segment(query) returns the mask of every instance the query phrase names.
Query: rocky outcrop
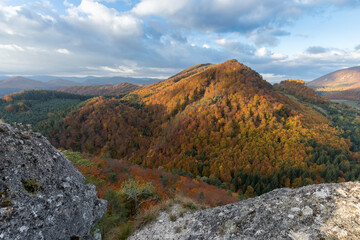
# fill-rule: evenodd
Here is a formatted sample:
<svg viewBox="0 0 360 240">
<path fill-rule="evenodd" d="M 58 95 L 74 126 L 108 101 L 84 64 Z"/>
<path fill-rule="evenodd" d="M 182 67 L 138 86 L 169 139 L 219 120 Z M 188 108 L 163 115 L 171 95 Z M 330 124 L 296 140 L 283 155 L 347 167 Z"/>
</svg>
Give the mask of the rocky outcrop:
<svg viewBox="0 0 360 240">
<path fill-rule="evenodd" d="M 90 232 L 106 211 L 106 201 L 97 198 L 94 185 L 85 184 L 85 179 L 64 156 L 60 153 L 40 134 L 27 132 L 21 132 L 12 128 L 6 124 L 0 124 L 0 239 L 20 240 L 29 239 L 92 239 Z"/>
<path fill-rule="evenodd" d="M 145 227 L 131 236 L 130 239 L 223 239 L 303 239 L 360 239 L 360 183 L 356 182 L 346 182 L 348 183 L 312 185 L 296 189 L 278 189 L 255 198 L 224 206 L 205 210 L 182 216 L 174 217 L 174 213 L 161 213 L 157 221 Z"/>
</svg>

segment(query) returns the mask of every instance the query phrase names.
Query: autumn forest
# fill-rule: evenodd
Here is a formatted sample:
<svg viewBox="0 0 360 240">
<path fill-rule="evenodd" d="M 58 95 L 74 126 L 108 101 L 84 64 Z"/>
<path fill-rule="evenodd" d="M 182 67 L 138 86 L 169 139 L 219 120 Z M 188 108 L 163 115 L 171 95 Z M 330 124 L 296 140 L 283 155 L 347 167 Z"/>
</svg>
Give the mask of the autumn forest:
<svg viewBox="0 0 360 240">
<path fill-rule="evenodd" d="M 86 177 L 88 181 L 95 184 L 100 196 L 108 199 L 111 207 L 103 224 L 115 224 L 111 220 L 117 210 L 125 215 L 115 221 L 123 223 L 136 214 L 137 206 L 120 205 L 116 193 L 127 180 L 133 178 L 143 182 L 151 182 L 159 199 L 151 203 L 180 194 L 200 203 L 213 206 L 233 202 L 244 198 L 256 196 L 280 187 L 297 187 L 317 183 L 350 181 L 360 179 L 360 112 L 355 108 L 333 102 L 315 92 L 300 80 L 286 80 L 274 85 L 267 82 L 255 71 L 235 60 L 231 60 L 221 64 L 204 64 L 193 66 L 166 80 L 146 86 L 123 85 L 118 87 L 85 88 L 81 87 L 66 89 L 61 92 L 49 91 L 28 91 L 5 96 L 0 102 L 0 112 L 2 120 L 22 128 L 38 131 L 46 135 L 52 144 L 61 150 Z"/>
</svg>

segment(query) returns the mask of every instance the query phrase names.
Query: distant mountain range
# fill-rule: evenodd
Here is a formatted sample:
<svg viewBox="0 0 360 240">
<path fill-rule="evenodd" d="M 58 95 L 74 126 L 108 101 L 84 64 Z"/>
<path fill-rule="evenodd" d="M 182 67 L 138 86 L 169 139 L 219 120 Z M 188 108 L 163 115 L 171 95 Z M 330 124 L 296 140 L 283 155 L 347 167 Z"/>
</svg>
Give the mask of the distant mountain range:
<svg viewBox="0 0 360 240">
<path fill-rule="evenodd" d="M 61 89 L 58 91 L 65 92 L 75 94 L 93 96 L 105 96 L 118 95 L 120 94 L 129 92 L 134 90 L 140 87 L 139 85 L 135 85 L 130 83 L 121 83 L 119 84 L 107 86 L 90 86 L 86 85 L 84 86 L 72 86 Z"/>
<path fill-rule="evenodd" d="M 139 85 L 145 85 L 153 83 L 160 81 L 160 79 L 144 78 L 117 77 L 87 77 L 83 78 L 69 77 L 60 78 L 49 76 L 37 76 L 32 79 L 19 76 L 8 78 L 0 77 L 0 97 L 3 97 L 5 95 L 24 90 L 39 89 L 46 89 L 51 90 L 64 88 L 72 86 L 86 85 L 87 86 L 115 85 L 121 83 L 127 83 Z"/>
</svg>

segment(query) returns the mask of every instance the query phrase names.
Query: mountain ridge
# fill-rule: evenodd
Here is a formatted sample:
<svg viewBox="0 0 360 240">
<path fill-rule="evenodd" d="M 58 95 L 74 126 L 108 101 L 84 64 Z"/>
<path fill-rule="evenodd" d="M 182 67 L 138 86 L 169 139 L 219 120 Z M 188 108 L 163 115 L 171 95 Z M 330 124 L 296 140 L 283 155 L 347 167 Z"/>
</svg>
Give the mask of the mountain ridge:
<svg viewBox="0 0 360 240">
<path fill-rule="evenodd" d="M 348 68 L 339 70 L 332 72 L 313 80 L 309 82 L 308 81 L 308 85 L 318 91 L 325 92 L 332 91 L 340 91 L 347 90 L 360 87 L 360 66 L 356 66 Z"/>
<path fill-rule="evenodd" d="M 142 86 L 132 84 L 130 83 L 119 83 L 119 84 L 107 86 L 72 86 L 60 89 L 58 91 L 70 93 L 75 94 L 85 95 L 96 96 L 114 96 L 122 94 L 132 91 Z"/>
<path fill-rule="evenodd" d="M 122 83 L 126 83 L 136 85 L 140 84 L 142 85 L 151 84 L 160 80 L 161 79 L 143 78 L 119 77 L 90 77 L 80 78 L 81 82 L 77 82 L 78 78 L 65 77 L 65 78 L 52 77 L 46 78 L 50 81 L 40 81 L 20 76 L 0 80 L 0 97 L 9 94 L 17 92 L 24 90 L 30 90 L 39 89 L 54 90 L 74 86 L 85 85 L 89 86 L 110 85 L 116 85 Z M 131 87 L 130 90 L 134 90 Z"/>
<path fill-rule="evenodd" d="M 61 124 L 54 129 L 48 136 L 57 147 L 130 161 L 151 168 L 163 167 L 168 170 L 181 169 L 203 178 L 205 182 L 223 182 L 228 188 L 249 195 L 257 195 L 282 186 L 299 186 L 327 181 L 341 181 L 345 175 L 338 170 L 335 175 L 327 174 L 327 167 L 339 165 L 336 159 L 343 158 L 353 162 L 352 155 L 349 149 L 351 145 L 350 140 L 341 137 L 340 133 L 324 115 L 311 107 L 279 92 L 269 83 L 263 80 L 257 72 L 234 60 L 215 65 L 198 65 L 168 79 L 133 91 L 118 99 L 109 99 L 102 97 L 93 98 L 86 105 L 66 116 Z M 328 161 L 329 165 L 320 165 Z"/>
</svg>

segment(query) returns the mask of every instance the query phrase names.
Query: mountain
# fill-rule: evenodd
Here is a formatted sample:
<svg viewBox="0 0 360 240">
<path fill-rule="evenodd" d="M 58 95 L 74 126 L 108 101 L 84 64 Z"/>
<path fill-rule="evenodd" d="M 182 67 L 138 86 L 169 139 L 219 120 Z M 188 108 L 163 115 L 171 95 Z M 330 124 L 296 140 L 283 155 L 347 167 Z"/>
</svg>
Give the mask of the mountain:
<svg viewBox="0 0 360 240">
<path fill-rule="evenodd" d="M 360 213 L 357 209 L 360 196 L 360 182 L 349 182 L 338 184 L 327 184 L 313 185 L 295 189 L 284 188 L 275 190 L 258 197 L 219 207 L 181 215 L 177 213 L 183 209 L 181 205 L 177 205 L 170 210 L 163 211 L 153 222 L 132 234 L 128 239 L 133 240 L 152 239 L 155 235 L 157 239 L 221 239 L 228 240 L 255 239 L 259 240 L 278 239 L 358 239 L 360 235 L 360 229 L 354 225 L 359 226 L 353 219 L 359 219 Z"/>
<path fill-rule="evenodd" d="M 11 77 L 13 78 L 8 78 L 1 81 L 0 82 L 0 97 L 16 92 L 24 90 L 33 89 L 45 89 L 48 87 L 45 83 L 38 81 L 22 77 Z"/>
<path fill-rule="evenodd" d="M 106 201 L 98 198 L 95 190 L 95 186 L 85 183 L 85 178 L 72 166 L 71 162 L 55 149 L 40 133 L 22 132 L 12 128 L 6 124 L 0 124 L 0 157 L 2 166 L 0 170 L 0 204 L 1 208 L 0 221 L 0 233 L 1 239 L 57 239 L 61 240 L 78 238 L 85 239 L 93 239 L 90 232 L 106 212 Z"/>
<path fill-rule="evenodd" d="M 68 87 L 58 90 L 58 91 L 70 93 L 75 94 L 85 95 L 96 96 L 108 96 L 112 95 L 114 96 L 132 91 L 140 87 L 137 85 L 132 84 L 128 83 L 122 83 L 112 86 L 74 86 Z"/>
<path fill-rule="evenodd" d="M 65 87 L 78 85 L 79 84 L 73 81 L 62 79 L 56 79 L 54 80 L 53 80 L 46 82 L 46 86 L 47 84 L 48 88 L 51 88 L 56 89 Z"/>
<path fill-rule="evenodd" d="M 159 81 L 161 79 L 145 78 L 141 78 L 121 77 L 87 77 L 82 83 L 82 85 L 107 85 L 105 84 L 115 85 L 121 83 L 125 83 L 125 82 L 133 84 L 137 84 L 146 85 L 154 83 Z"/>
<path fill-rule="evenodd" d="M 360 88 L 360 66 L 355 66 L 357 67 L 353 67 L 336 71 L 325 75 L 314 80 L 308 83 L 308 87 L 309 86 L 315 89 L 316 91 L 327 92 L 342 91 L 356 88 Z"/>
<path fill-rule="evenodd" d="M 75 108 L 81 105 L 81 103 L 91 97 L 55 91 L 47 90 L 26 90 L 20 92 L 7 95 L 2 99 L 0 99 L 0 119 L 10 124 L 19 124 L 27 129 L 34 127 L 34 129 L 38 131 L 38 126 L 47 127 L 41 123 L 44 120 L 53 120 L 55 116 L 61 116 L 68 113 Z"/>
<path fill-rule="evenodd" d="M 29 89 L 36 89 L 34 88 L 42 89 L 46 88 L 46 84 L 42 82 L 26 78 L 22 77 L 14 77 L 12 78 L 5 79 L 1 81 L 0 82 L 0 89 L 13 88 Z"/>
<path fill-rule="evenodd" d="M 40 79 L 40 81 L 22 77 L 17 77 L 7 78 L 0 81 L 0 98 L 6 95 L 24 90 L 39 89 L 44 89 L 51 90 L 69 87 L 72 86 L 78 86 L 81 81 L 81 85 L 93 86 L 114 85 L 118 85 L 118 86 L 113 89 L 103 89 L 98 91 L 105 93 L 109 91 L 110 95 L 117 94 L 117 92 L 124 92 L 128 91 L 135 89 L 134 86 L 128 84 L 139 85 L 145 85 L 157 82 L 160 79 L 144 78 L 116 77 L 84 77 L 86 78 L 66 77 L 62 78 L 47 76 L 39 76 L 34 78 Z M 81 90 L 79 89 L 78 91 L 82 91 L 89 92 L 86 94 L 93 95 L 98 95 L 91 93 L 97 90 L 90 87 L 85 87 Z M 68 90 L 71 92 L 75 92 L 78 90 Z M 121 83 L 124 85 L 119 85 Z"/>
<path fill-rule="evenodd" d="M 349 135 L 359 131 L 341 132 L 341 128 L 350 127 L 338 122 L 339 117 L 329 118 L 330 114 L 340 114 L 340 106 L 323 103 L 312 104 L 297 98 L 289 93 L 284 94 L 262 79 L 258 73 L 235 60 L 231 60 L 224 63 L 215 65 L 207 64 L 194 66 L 166 80 L 139 88 L 127 94 L 120 99 L 100 97 L 93 98 L 82 107 L 66 116 L 59 125 L 53 127 L 46 135 L 57 147 L 135 162 L 145 167 L 171 169 L 182 169 L 207 182 L 250 196 L 258 195 L 278 187 L 296 187 L 314 183 L 356 180 L 360 175 L 360 169 L 357 163 L 358 155 L 350 150 L 353 144 L 357 148 L 356 142 L 360 137 Z M 344 123 L 355 121 L 357 112 L 353 112 L 352 118 L 342 117 Z"/>
</svg>

